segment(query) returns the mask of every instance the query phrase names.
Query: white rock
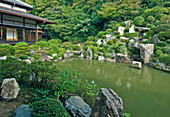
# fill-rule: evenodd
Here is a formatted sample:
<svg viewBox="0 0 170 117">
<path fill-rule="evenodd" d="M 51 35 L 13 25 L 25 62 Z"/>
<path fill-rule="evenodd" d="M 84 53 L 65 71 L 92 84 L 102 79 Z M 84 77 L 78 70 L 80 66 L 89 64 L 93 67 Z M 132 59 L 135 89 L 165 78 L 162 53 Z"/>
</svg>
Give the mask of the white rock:
<svg viewBox="0 0 170 117">
<path fill-rule="evenodd" d="M 134 27 L 136 26 L 132 25 L 129 29 L 129 33 L 135 33 L 135 28 Z"/>
<path fill-rule="evenodd" d="M 120 37 L 120 41 L 124 40 L 128 40 L 130 38 L 124 37 Z"/>
<path fill-rule="evenodd" d="M 47 56 L 49 60 L 53 60 L 53 57 L 49 56 Z"/>
<path fill-rule="evenodd" d="M 142 63 L 137 61 L 132 61 L 132 62 L 131 66 L 137 68 L 141 69 L 142 67 Z"/>
<path fill-rule="evenodd" d="M 7 58 L 7 56 L 2 56 L 4 57 L 0 57 L 0 60 L 6 60 Z"/>
<path fill-rule="evenodd" d="M 56 54 L 52 54 L 53 57 L 58 55 Z"/>
<path fill-rule="evenodd" d="M 100 38 L 97 42 L 97 43 L 99 46 L 103 43 L 102 42 Z"/>
<path fill-rule="evenodd" d="M 18 94 L 20 89 L 18 84 L 15 79 L 16 78 L 10 78 L 8 79 L 4 79 L 2 84 L 1 89 L 2 89 L 1 92 L 0 96 L 5 99 L 7 100 L 11 100 L 16 98 Z"/>
<path fill-rule="evenodd" d="M 110 34 L 106 34 L 106 38 L 108 38 L 112 36 Z"/>
<path fill-rule="evenodd" d="M 122 27 L 118 27 L 118 31 L 120 34 L 121 35 L 125 34 L 124 33 L 125 28 L 121 26 Z"/>
<path fill-rule="evenodd" d="M 98 60 L 100 61 L 104 61 L 105 59 L 105 57 L 103 56 L 98 56 Z"/>
<path fill-rule="evenodd" d="M 29 64 L 31 64 L 31 60 L 27 59 L 26 59 L 22 61 L 25 61 Z"/>
</svg>

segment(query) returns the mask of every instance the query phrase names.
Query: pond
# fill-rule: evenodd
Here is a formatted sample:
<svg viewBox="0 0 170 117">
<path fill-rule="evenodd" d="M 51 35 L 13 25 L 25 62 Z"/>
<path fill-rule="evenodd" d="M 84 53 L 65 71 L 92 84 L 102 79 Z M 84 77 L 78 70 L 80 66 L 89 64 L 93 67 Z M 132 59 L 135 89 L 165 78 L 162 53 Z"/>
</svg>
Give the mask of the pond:
<svg viewBox="0 0 170 117">
<path fill-rule="evenodd" d="M 118 63 L 114 63 L 102 62 L 94 60 L 90 60 L 75 58 L 70 58 L 72 59 L 64 60 L 65 62 L 60 61 L 58 64 L 61 67 L 68 67 L 76 69 L 83 73 L 83 78 L 86 79 L 90 80 L 94 80 L 98 87 L 103 88 L 109 88 L 113 89 L 123 100 L 125 113 L 126 112 L 131 113 L 131 117 L 165 117 L 170 116 L 170 73 L 165 72 L 161 71 L 148 67 L 145 65 L 143 65 L 141 70 L 133 68 L 128 64 Z"/>
</svg>

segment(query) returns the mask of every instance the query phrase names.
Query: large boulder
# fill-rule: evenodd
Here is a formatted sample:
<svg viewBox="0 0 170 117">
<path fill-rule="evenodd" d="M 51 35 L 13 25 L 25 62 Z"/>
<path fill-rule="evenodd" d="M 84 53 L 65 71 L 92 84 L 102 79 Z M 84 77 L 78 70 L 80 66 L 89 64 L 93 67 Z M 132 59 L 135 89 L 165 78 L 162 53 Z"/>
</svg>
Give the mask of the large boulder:
<svg viewBox="0 0 170 117">
<path fill-rule="evenodd" d="M 100 92 L 96 99 L 95 103 L 92 109 L 92 112 L 91 117 L 124 117 L 124 112 L 122 99 L 111 89 L 107 90 L 109 89 L 102 88 L 101 90 L 100 88 Z"/>
<path fill-rule="evenodd" d="M 155 34 L 153 37 L 153 43 L 156 44 L 160 41 L 158 37 L 159 36 Z"/>
<path fill-rule="evenodd" d="M 152 57 L 154 50 L 154 44 L 140 44 L 140 57 L 141 61 L 145 64 L 149 63 L 152 58 Z"/>
<path fill-rule="evenodd" d="M 141 69 L 142 67 L 142 63 L 137 61 L 132 61 L 131 67 L 132 65 L 132 67 Z"/>
<path fill-rule="evenodd" d="M 20 89 L 18 83 L 17 83 L 15 78 L 10 78 L 8 79 L 4 79 L 2 83 L 0 96 L 3 98 L 7 100 L 11 100 L 16 98 L 18 94 Z"/>
<path fill-rule="evenodd" d="M 70 98 L 65 101 L 65 106 L 73 116 L 74 117 L 90 117 L 91 111 L 91 109 L 89 105 L 85 103 L 83 99 L 81 97 L 77 96 L 71 96 Z"/>
<path fill-rule="evenodd" d="M 86 52 L 87 57 L 88 59 L 92 59 L 93 55 L 92 51 L 89 46 Z"/>
<path fill-rule="evenodd" d="M 131 25 L 131 22 L 130 21 L 126 21 L 124 22 L 126 27 L 127 27 Z"/>
<path fill-rule="evenodd" d="M 130 60 L 127 55 L 125 55 L 118 53 L 116 56 L 116 62 L 118 62 L 129 63 L 130 61 Z"/>
<path fill-rule="evenodd" d="M 107 58 L 106 59 L 107 62 L 115 63 L 117 61 L 115 59 Z"/>
<path fill-rule="evenodd" d="M 35 51 L 32 49 L 28 52 L 30 52 L 31 56 L 35 55 Z"/>
<path fill-rule="evenodd" d="M 135 33 L 134 25 L 132 25 L 129 29 L 129 33 Z"/>
<path fill-rule="evenodd" d="M 22 105 L 19 107 L 14 111 L 13 110 L 12 117 L 31 117 L 31 110 L 29 106 L 30 105 Z"/>
<path fill-rule="evenodd" d="M 72 57 L 73 53 L 72 55 L 72 52 L 68 51 L 69 52 L 64 53 L 64 58 L 68 58 Z"/>
</svg>

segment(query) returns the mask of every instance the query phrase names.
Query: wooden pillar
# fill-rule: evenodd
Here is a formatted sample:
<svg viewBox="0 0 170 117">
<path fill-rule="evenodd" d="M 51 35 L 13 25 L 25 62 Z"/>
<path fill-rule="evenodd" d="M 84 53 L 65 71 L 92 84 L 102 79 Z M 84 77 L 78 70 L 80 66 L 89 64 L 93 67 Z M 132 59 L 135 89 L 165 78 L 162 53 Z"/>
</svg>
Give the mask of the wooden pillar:
<svg viewBox="0 0 170 117">
<path fill-rule="evenodd" d="M 31 29 L 29 29 L 29 41 L 31 41 Z"/>
<path fill-rule="evenodd" d="M 25 42 L 26 41 L 25 30 L 25 18 L 23 18 L 23 41 Z"/>
<path fill-rule="evenodd" d="M 1 42 L 3 39 L 3 26 L 1 26 Z"/>
<path fill-rule="evenodd" d="M 38 24 L 36 24 L 36 42 L 38 42 Z"/>
<path fill-rule="evenodd" d="M 23 28 L 23 40 L 25 43 L 26 39 L 25 32 L 25 28 Z"/>
</svg>

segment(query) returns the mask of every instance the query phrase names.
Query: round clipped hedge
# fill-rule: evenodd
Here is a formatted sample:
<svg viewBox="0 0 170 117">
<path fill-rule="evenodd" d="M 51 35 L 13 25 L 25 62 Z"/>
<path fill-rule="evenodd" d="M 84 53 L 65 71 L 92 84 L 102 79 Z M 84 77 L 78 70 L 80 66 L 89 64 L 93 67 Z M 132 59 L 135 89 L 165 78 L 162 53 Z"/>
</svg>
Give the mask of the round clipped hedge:
<svg viewBox="0 0 170 117">
<path fill-rule="evenodd" d="M 32 105 L 32 116 L 35 117 L 70 117 L 70 116 L 62 104 L 59 100 L 55 99 L 47 98 L 49 99 L 43 99 L 39 101 L 34 102 Z"/>
</svg>

